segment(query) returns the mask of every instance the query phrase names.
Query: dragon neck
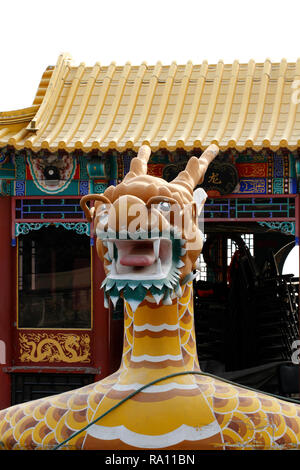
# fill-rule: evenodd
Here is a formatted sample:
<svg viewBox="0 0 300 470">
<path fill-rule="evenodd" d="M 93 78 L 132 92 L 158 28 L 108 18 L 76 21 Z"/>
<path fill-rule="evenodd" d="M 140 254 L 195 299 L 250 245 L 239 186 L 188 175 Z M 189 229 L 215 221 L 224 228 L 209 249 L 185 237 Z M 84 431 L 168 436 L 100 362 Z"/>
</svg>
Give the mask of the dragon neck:
<svg viewBox="0 0 300 470">
<path fill-rule="evenodd" d="M 144 300 L 137 309 L 133 312 L 129 304 L 125 301 L 124 310 L 124 337 L 122 361 L 120 369 L 124 377 L 141 376 L 158 377 L 165 373 L 170 374 L 186 370 L 199 370 L 194 327 L 193 302 L 193 291 L 192 282 L 185 284 L 181 298 L 174 297 L 171 305 L 158 304 Z"/>
</svg>

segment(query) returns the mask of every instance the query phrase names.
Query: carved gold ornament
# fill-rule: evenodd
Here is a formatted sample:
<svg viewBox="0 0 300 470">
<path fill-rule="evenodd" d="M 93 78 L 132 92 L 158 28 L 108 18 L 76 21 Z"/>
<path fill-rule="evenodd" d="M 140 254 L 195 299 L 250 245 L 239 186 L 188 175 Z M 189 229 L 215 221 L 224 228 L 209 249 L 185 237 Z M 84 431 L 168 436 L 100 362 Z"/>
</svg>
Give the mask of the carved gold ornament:
<svg viewBox="0 0 300 470">
<path fill-rule="evenodd" d="M 90 362 L 90 338 L 88 334 L 58 333 L 57 334 L 51 333 L 35 333 L 20 333 L 19 337 L 20 351 L 20 362 L 65 362 L 69 363 L 84 362 Z"/>
</svg>

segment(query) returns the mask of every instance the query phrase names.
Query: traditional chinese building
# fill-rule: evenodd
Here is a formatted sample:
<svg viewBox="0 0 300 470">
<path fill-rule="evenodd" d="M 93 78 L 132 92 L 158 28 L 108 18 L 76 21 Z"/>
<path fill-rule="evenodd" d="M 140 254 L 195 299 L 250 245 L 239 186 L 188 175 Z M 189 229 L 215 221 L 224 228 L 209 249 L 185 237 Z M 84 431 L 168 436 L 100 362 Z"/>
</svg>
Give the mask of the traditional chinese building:
<svg viewBox="0 0 300 470">
<path fill-rule="evenodd" d="M 299 241 L 299 198 L 298 189 L 300 146 L 300 114 L 297 90 L 300 73 L 300 62 L 258 63 L 201 64 L 141 65 L 75 65 L 69 56 L 62 55 L 55 66 L 49 66 L 43 74 L 32 105 L 25 109 L 0 113 L 0 382 L 0 409 L 13 404 L 77 387 L 106 376 L 119 366 L 122 342 L 122 305 L 105 309 L 100 286 L 104 273 L 95 251 L 93 227 L 89 226 L 79 205 L 80 198 L 87 193 L 101 193 L 106 187 L 123 179 L 138 148 L 144 143 L 151 145 L 152 155 L 148 168 L 152 174 L 170 180 L 183 168 L 191 154 L 199 155 L 211 142 L 220 146 L 220 154 L 211 166 L 202 185 L 208 194 L 204 215 L 205 246 L 196 282 L 196 324 L 200 358 L 205 366 L 227 373 L 289 361 L 298 332 L 298 278 L 281 276 L 285 257 Z"/>
</svg>

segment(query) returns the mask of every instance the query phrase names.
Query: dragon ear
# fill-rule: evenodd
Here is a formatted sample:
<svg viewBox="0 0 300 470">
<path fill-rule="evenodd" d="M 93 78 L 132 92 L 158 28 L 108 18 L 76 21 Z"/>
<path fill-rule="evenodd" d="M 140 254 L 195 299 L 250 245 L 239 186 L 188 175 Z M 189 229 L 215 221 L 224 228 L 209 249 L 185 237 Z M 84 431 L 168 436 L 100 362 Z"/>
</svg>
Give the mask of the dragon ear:
<svg viewBox="0 0 300 470">
<path fill-rule="evenodd" d="M 90 201 L 100 201 L 104 203 L 111 204 L 111 203 L 108 198 L 101 194 L 89 194 L 87 195 L 82 197 L 80 201 L 80 205 L 85 214 L 86 217 L 89 223 L 90 222 L 94 219 L 95 213 L 95 207 L 90 208 L 87 206 L 87 202 Z"/>
<path fill-rule="evenodd" d="M 151 154 L 151 148 L 147 145 L 142 145 L 140 148 L 136 157 L 132 159 L 130 166 L 130 170 L 128 174 L 126 176 L 124 180 L 125 181 L 134 177 L 141 175 L 146 175 L 147 173 L 147 164 Z"/>
<path fill-rule="evenodd" d="M 207 169 L 209 165 L 218 154 L 219 149 L 216 145 L 212 144 L 205 150 L 199 158 L 194 156 L 190 158 L 186 166 L 185 170 L 179 173 L 172 183 L 181 184 L 187 188 L 192 191 L 197 185 L 202 183 Z"/>
</svg>

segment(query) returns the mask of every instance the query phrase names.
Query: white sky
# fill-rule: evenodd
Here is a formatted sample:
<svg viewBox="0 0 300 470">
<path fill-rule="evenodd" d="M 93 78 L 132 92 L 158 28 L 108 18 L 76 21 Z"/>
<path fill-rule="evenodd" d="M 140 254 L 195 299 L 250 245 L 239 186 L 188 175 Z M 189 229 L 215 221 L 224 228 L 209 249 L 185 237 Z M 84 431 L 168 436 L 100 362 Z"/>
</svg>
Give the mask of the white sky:
<svg viewBox="0 0 300 470">
<path fill-rule="evenodd" d="M 299 246 L 295 246 L 289 254 L 284 264 L 283 270 L 282 273 L 285 274 L 293 274 L 298 277 L 299 277 L 299 261 L 298 263 L 299 257 Z"/>
<path fill-rule="evenodd" d="M 76 64 L 84 62 L 91 67 L 97 61 L 105 65 L 113 61 L 122 66 L 127 60 L 136 65 L 144 61 L 153 65 L 158 59 L 167 64 L 174 60 L 181 64 L 191 60 L 195 63 L 200 63 L 205 59 L 214 64 L 221 59 L 228 63 L 236 59 L 245 62 L 252 58 L 259 63 L 269 57 L 273 61 L 278 61 L 284 58 L 294 62 L 300 55 L 299 22 L 300 4 L 299 0 L 204 0 L 50 0 L 3 0 L 1 4 L 1 19 L 0 34 L 1 40 L 0 111 L 19 109 L 31 105 L 42 74 L 48 65 L 55 65 L 59 54 L 63 52 L 70 53 Z"/>
<path fill-rule="evenodd" d="M 1 65 L 0 82 L 0 111 L 20 109 L 31 105 L 43 72 L 48 65 L 55 65 L 60 52 L 69 52 L 76 64 L 84 62 L 91 67 L 97 60 L 105 66 L 113 61 L 122 66 L 127 60 L 136 65 L 144 61 L 152 65 L 159 60 L 168 65 L 173 60 L 181 64 L 191 60 L 197 64 L 206 59 L 211 64 L 221 59 L 228 64 L 237 59 L 243 63 L 252 58 L 259 63 L 269 58 L 273 61 L 279 61 L 283 58 L 294 62 L 300 55 L 300 0 L 137 0 L 5 0 L 1 3 L 0 50 Z M 294 251 L 292 257 L 294 267 L 296 258 Z"/>
</svg>

